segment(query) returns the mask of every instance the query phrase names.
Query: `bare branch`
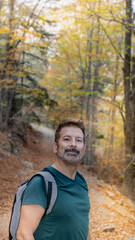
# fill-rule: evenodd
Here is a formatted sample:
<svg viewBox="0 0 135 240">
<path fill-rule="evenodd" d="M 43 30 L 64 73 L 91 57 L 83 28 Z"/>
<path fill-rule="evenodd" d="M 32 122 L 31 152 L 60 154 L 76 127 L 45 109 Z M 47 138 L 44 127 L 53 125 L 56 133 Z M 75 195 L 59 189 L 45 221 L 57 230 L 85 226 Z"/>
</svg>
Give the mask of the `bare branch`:
<svg viewBox="0 0 135 240">
<path fill-rule="evenodd" d="M 111 38 L 108 34 L 105 28 L 101 22 L 100 20 L 100 22 L 101 26 L 105 33 L 111 44 L 116 52 L 121 58 L 124 62 L 124 58 L 118 50 L 114 44 Z"/>
<path fill-rule="evenodd" d="M 99 99 L 108 103 L 114 106 L 119 109 L 119 111 L 123 120 L 124 123 L 125 121 L 124 113 L 125 115 L 125 113 L 122 108 L 118 103 L 119 102 L 117 102 L 113 100 L 105 99 L 99 96 L 98 97 Z"/>
<path fill-rule="evenodd" d="M 125 170 L 123 171 L 121 175 L 123 176 L 132 163 L 135 161 L 135 156 L 134 156 L 127 166 Z"/>
</svg>

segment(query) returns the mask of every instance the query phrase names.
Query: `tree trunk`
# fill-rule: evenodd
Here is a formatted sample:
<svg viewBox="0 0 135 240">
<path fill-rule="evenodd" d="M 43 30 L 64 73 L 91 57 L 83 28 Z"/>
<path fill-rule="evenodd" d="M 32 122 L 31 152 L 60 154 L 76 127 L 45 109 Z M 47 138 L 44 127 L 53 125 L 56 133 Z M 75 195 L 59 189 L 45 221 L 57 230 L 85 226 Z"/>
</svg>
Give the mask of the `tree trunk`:
<svg viewBox="0 0 135 240">
<path fill-rule="evenodd" d="M 135 168 L 132 164 L 132 159 L 134 159 L 135 155 L 135 139 L 134 135 L 135 131 L 135 98 L 134 94 L 135 88 L 134 79 L 132 75 L 131 77 L 131 44 L 132 30 L 131 26 L 132 22 L 132 5 L 131 0 L 126 0 L 126 16 L 127 20 L 126 22 L 127 24 L 125 28 L 125 47 L 124 68 L 123 70 L 124 74 L 124 88 L 125 108 L 125 120 L 124 124 L 125 142 L 125 168 L 123 182 L 123 189 L 124 193 L 130 197 L 134 200 L 135 200 Z"/>
<path fill-rule="evenodd" d="M 98 80 L 99 76 L 98 74 L 100 65 L 99 56 L 99 40 L 97 40 L 95 41 L 96 55 L 96 59 L 94 67 L 94 71 L 93 78 L 94 79 L 93 86 L 92 85 L 92 58 L 91 53 L 93 49 L 92 42 L 94 27 L 94 17 L 92 20 L 92 26 L 88 39 L 89 58 L 88 65 L 88 82 L 87 89 L 91 92 L 87 97 L 86 106 L 86 110 L 87 130 L 88 134 L 87 132 L 86 148 L 85 163 L 88 165 L 92 165 L 94 161 L 94 153 L 96 141 L 97 131 L 96 123 L 97 121 L 97 100 L 98 84 L 99 86 Z M 97 33 L 96 37 L 98 38 L 100 33 L 100 27 L 99 16 L 98 19 Z M 99 0 L 98 5 L 99 3 L 99 10 L 100 12 L 100 7 L 101 1 Z M 94 8 L 95 7 L 93 3 L 93 10 Z"/>
<path fill-rule="evenodd" d="M 113 123 L 115 118 L 115 114 L 116 110 L 114 109 L 112 110 L 111 111 L 111 133 L 109 135 L 109 145 L 108 154 L 108 158 L 112 158 L 113 149 L 114 137 L 114 128 L 115 130 L 114 123 L 112 126 L 112 122 Z M 116 62 L 115 71 L 116 71 L 115 75 L 114 84 L 113 90 L 114 94 L 112 98 L 112 101 L 115 101 L 116 100 L 117 92 L 117 86 L 119 85 L 118 82 L 119 65 L 119 57 L 120 56 L 116 55 Z M 120 45 L 119 43 L 119 47 L 120 49 Z"/>
<path fill-rule="evenodd" d="M 90 143 L 90 131 L 91 131 L 90 127 L 90 123 L 91 107 L 90 101 L 91 99 L 91 94 L 89 93 L 87 97 L 86 95 L 86 116 L 87 124 L 86 129 L 87 127 L 86 144 L 86 150 L 84 158 L 84 162 L 86 165 L 90 165 L 91 164 L 91 160 Z M 87 42 L 88 50 L 88 64 L 87 81 L 87 86 L 85 86 L 85 90 L 89 92 L 91 91 L 91 86 L 92 70 L 92 58 L 91 54 L 92 50 L 92 43 L 93 31 L 93 27 L 90 31 L 88 28 L 88 38 Z"/>
<path fill-rule="evenodd" d="M 14 88 L 11 84 L 16 85 L 13 82 L 16 82 L 16 77 L 14 77 L 15 68 L 16 66 L 14 58 L 14 54 L 12 53 L 13 47 L 10 46 L 11 35 L 12 33 L 13 27 L 14 9 L 15 0 L 9 0 L 8 4 L 9 6 L 9 28 L 10 30 L 8 35 L 7 36 L 7 42 L 5 52 L 5 63 L 2 70 L 2 76 L 1 85 L 2 83 L 1 93 L 0 95 L 1 99 L 0 99 L 2 104 L 0 108 L 0 114 L 1 118 L 0 127 L 2 128 L 7 126 L 11 110 L 12 106 L 12 102 L 14 94 Z M 10 85 L 9 82 L 7 85 L 7 79 L 11 81 Z M 4 103 L 4 108 L 3 106 Z"/>
<path fill-rule="evenodd" d="M 97 94 L 99 90 L 99 70 L 100 66 L 99 53 L 99 44 L 100 26 L 99 18 L 98 16 L 97 23 L 98 21 L 97 34 L 96 33 L 97 40 L 95 41 L 96 45 L 95 44 L 96 52 L 96 59 L 94 67 L 94 79 L 92 95 L 91 106 L 91 134 L 90 138 L 91 140 L 90 144 L 91 160 L 90 164 L 93 164 L 94 162 L 94 157 L 95 147 L 97 140 Z M 99 11 L 100 13 L 100 7 L 101 1 L 99 0 Z"/>
<path fill-rule="evenodd" d="M 3 108 L 2 95 L 2 89 L 0 89 L 0 129 L 2 126 L 2 118 Z"/>
</svg>

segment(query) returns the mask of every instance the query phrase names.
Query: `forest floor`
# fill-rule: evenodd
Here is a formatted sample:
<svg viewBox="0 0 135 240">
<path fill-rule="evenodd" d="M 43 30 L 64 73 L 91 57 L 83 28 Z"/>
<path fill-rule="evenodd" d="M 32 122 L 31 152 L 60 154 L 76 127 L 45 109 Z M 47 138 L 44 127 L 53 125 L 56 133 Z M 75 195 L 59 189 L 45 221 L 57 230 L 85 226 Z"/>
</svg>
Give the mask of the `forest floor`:
<svg viewBox="0 0 135 240">
<path fill-rule="evenodd" d="M 8 240 L 8 228 L 11 211 L 14 195 L 18 187 L 23 181 L 27 179 L 36 172 L 53 163 L 54 157 L 52 153 L 52 149 L 51 145 L 53 133 L 53 131 L 47 128 L 42 127 L 38 127 L 38 131 L 29 131 L 27 135 L 27 142 L 22 144 L 22 140 L 18 138 L 13 143 L 9 132 L 6 136 L 4 132 L 0 132 L 0 202 L 0 240 Z M 79 169 L 86 179 L 89 189 L 89 193 L 91 205 L 91 209 L 89 219 L 90 224 L 89 224 L 91 239 L 94 240 L 104 240 L 102 239 L 111 240 L 135 240 L 135 209 L 132 201 L 119 192 L 116 186 L 107 184 L 103 180 L 99 180 L 96 175 L 93 175 L 90 171 L 89 173 L 84 165 L 80 165 Z M 18 148 L 13 148 L 15 144 Z M 10 152 L 14 150 L 14 154 Z"/>
</svg>

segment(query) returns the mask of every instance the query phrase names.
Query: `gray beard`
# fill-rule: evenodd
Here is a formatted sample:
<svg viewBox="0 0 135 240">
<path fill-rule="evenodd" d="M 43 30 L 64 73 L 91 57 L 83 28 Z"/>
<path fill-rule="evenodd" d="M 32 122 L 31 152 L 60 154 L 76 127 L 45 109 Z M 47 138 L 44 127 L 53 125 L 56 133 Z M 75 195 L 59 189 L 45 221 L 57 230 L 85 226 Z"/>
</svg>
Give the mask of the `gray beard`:
<svg viewBox="0 0 135 240">
<path fill-rule="evenodd" d="M 75 155 L 77 154 L 73 155 L 75 154 L 69 154 L 68 156 L 68 153 L 64 153 L 63 156 L 58 150 L 57 155 L 61 160 L 71 163 L 75 163 L 80 162 L 80 161 L 82 158 L 84 154 L 80 155 L 81 154 Z"/>
</svg>

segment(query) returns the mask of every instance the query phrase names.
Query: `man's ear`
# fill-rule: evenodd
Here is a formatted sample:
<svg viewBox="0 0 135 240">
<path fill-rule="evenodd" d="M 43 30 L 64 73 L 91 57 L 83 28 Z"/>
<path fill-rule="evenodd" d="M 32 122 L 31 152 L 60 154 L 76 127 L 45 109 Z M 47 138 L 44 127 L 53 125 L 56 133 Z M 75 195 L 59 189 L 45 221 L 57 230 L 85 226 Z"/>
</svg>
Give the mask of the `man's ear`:
<svg viewBox="0 0 135 240">
<path fill-rule="evenodd" d="M 57 153 L 57 143 L 55 142 L 54 141 L 52 145 L 53 147 L 53 152 L 56 153 Z"/>
</svg>

